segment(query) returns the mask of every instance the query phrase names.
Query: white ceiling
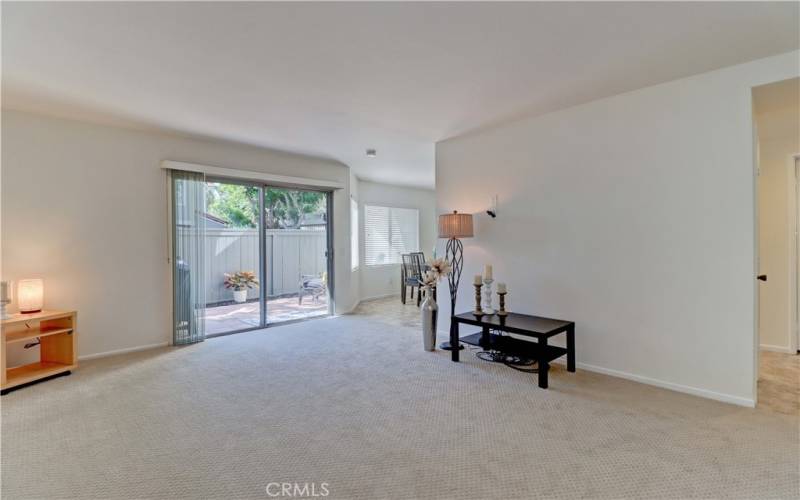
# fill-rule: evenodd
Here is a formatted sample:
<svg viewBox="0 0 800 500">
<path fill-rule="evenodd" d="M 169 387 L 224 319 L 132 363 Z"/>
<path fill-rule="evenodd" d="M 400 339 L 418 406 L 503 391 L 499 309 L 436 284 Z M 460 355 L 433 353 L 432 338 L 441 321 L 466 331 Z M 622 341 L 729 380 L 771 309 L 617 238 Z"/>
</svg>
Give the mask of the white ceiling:
<svg viewBox="0 0 800 500">
<path fill-rule="evenodd" d="M 2 3 L 2 94 L 4 107 L 93 120 L 159 128 L 333 158 L 351 166 L 359 177 L 375 181 L 429 187 L 434 185 L 434 142 L 524 114 L 542 113 L 582 102 L 798 48 L 798 3 L 344 3 Z M 377 158 L 366 158 L 365 148 L 377 148 Z"/>
</svg>

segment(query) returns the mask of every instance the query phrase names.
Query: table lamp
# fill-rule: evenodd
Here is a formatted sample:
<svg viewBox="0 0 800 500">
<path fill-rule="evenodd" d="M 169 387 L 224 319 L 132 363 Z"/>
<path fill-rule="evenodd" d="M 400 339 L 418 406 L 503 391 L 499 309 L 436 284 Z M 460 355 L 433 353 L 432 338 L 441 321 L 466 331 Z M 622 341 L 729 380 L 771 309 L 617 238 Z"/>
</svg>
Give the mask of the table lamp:
<svg viewBox="0 0 800 500">
<path fill-rule="evenodd" d="M 446 251 L 446 258 L 452 269 L 448 277 L 451 301 L 451 333 L 454 326 L 452 318 L 455 314 L 455 309 L 458 287 L 462 271 L 463 261 L 463 245 L 459 239 L 473 237 L 473 214 L 462 214 L 454 211 L 447 214 L 440 214 L 438 222 L 438 238 L 447 238 Z M 449 350 L 453 348 L 449 341 L 440 345 L 440 349 Z M 463 349 L 463 345 L 459 344 L 457 349 Z"/>
<path fill-rule="evenodd" d="M 23 279 L 18 282 L 17 293 L 17 301 L 20 313 L 32 313 L 41 311 L 43 307 L 43 279 Z"/>
</svg>

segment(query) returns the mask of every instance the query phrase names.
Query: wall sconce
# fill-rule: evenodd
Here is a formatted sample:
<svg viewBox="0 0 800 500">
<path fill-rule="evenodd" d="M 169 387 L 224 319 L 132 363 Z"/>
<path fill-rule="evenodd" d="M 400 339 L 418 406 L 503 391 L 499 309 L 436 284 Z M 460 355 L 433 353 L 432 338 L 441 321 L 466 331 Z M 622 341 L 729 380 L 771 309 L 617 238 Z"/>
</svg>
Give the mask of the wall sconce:
<svg viewBox="0 0 800 500">
<path fill-rule="evenodd" d="M 17 296 L 18 305 L 20 313 L 31 313 L 40 312 L 43 307 L 43 279 L 26 279 L 18 281 Z"/>
<path fill-rule="evenodd" d="M 499 196 L 495 195 L 491 197 L 490 208 L 485 212 L 493 218 L 497 218 L 497 209 L 498 197 Z"/>
</svg>

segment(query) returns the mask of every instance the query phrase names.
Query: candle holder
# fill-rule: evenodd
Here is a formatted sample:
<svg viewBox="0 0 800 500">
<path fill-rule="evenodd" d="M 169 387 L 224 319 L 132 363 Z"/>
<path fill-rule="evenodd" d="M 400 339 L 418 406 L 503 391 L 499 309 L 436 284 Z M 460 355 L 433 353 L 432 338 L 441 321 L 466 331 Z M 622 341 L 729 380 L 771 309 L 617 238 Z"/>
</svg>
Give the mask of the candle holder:
<svg viewBox="0 0 800 500">
<path fill-rule="evenodd" d="M 4 320 L 11 319 L 11 315 L 7 311 L 7 306 L 12 302 L 13 292 L 13 283 L 11 282 L 4 281 L 0 283 L 0 319 Z"/>
<path fill-rule="evenodd" d="M 11 319 L 12 317 L 7 311 L 7 304 L 11 301 L 2 300 L 4 301 L 0 301 L 0 319 L 4 320 Z"/>
<path fill-rule="evenodd" d="M 494 309 L 492 307 L 492 284 L 494 280 L 492 278 L 488 278 L 483 280 L 484 285 L 485 283 L 485 288 L 483 292 L 486 306 L 483 310 L 484 314 L 491 315 L 495 313 Z"/>
<path fill-rule="evenodd" d="M 508 313 L 505 308 L 505 296 L 508 292 L 498 292 L 499 300 L 499 310 L 497 311 L 497 315 L 502 316 L 506 316 L 509 314 Z"/>
<path fill-rule="evenodd" d="M 481 306 L 481 292 L 482 284 L 478 284 L 474 284 L 475 292 L 475 309 L 472 313 L 477 316 L 482 316 L 484 313 Z"/>
</svg>

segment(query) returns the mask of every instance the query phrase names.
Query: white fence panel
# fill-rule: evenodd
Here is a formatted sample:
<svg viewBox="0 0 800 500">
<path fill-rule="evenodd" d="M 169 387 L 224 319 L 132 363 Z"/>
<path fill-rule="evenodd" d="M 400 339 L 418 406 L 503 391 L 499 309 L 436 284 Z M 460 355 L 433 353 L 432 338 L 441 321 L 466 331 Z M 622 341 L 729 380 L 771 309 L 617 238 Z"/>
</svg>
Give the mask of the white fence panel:
<svg viewBox="0 0 800 500">
<path fill-rule="evenodd" d="M 327 271 L 325 252 L 327 248 L 326 231 L 302 230 L 266 230 L 265 235 L 266 239 L 267 283 L 262 285 L 269 296 L 276 296 L 297 293 L 301 275 L 320 275 Z M 207 229 L 205 233 L 207 264 L 206 269 L 206 302 L 212 303 L 232 300 L 232 293 L 223 286 L 224 274 L 242 271 L 251 271 L 259 275 L 259 246 L 258 231 L 254 229 L 223 229 Z M 248 298 L 258 298 L 261 289 L 253 289 L 248 292 Z"/>
</svg>

